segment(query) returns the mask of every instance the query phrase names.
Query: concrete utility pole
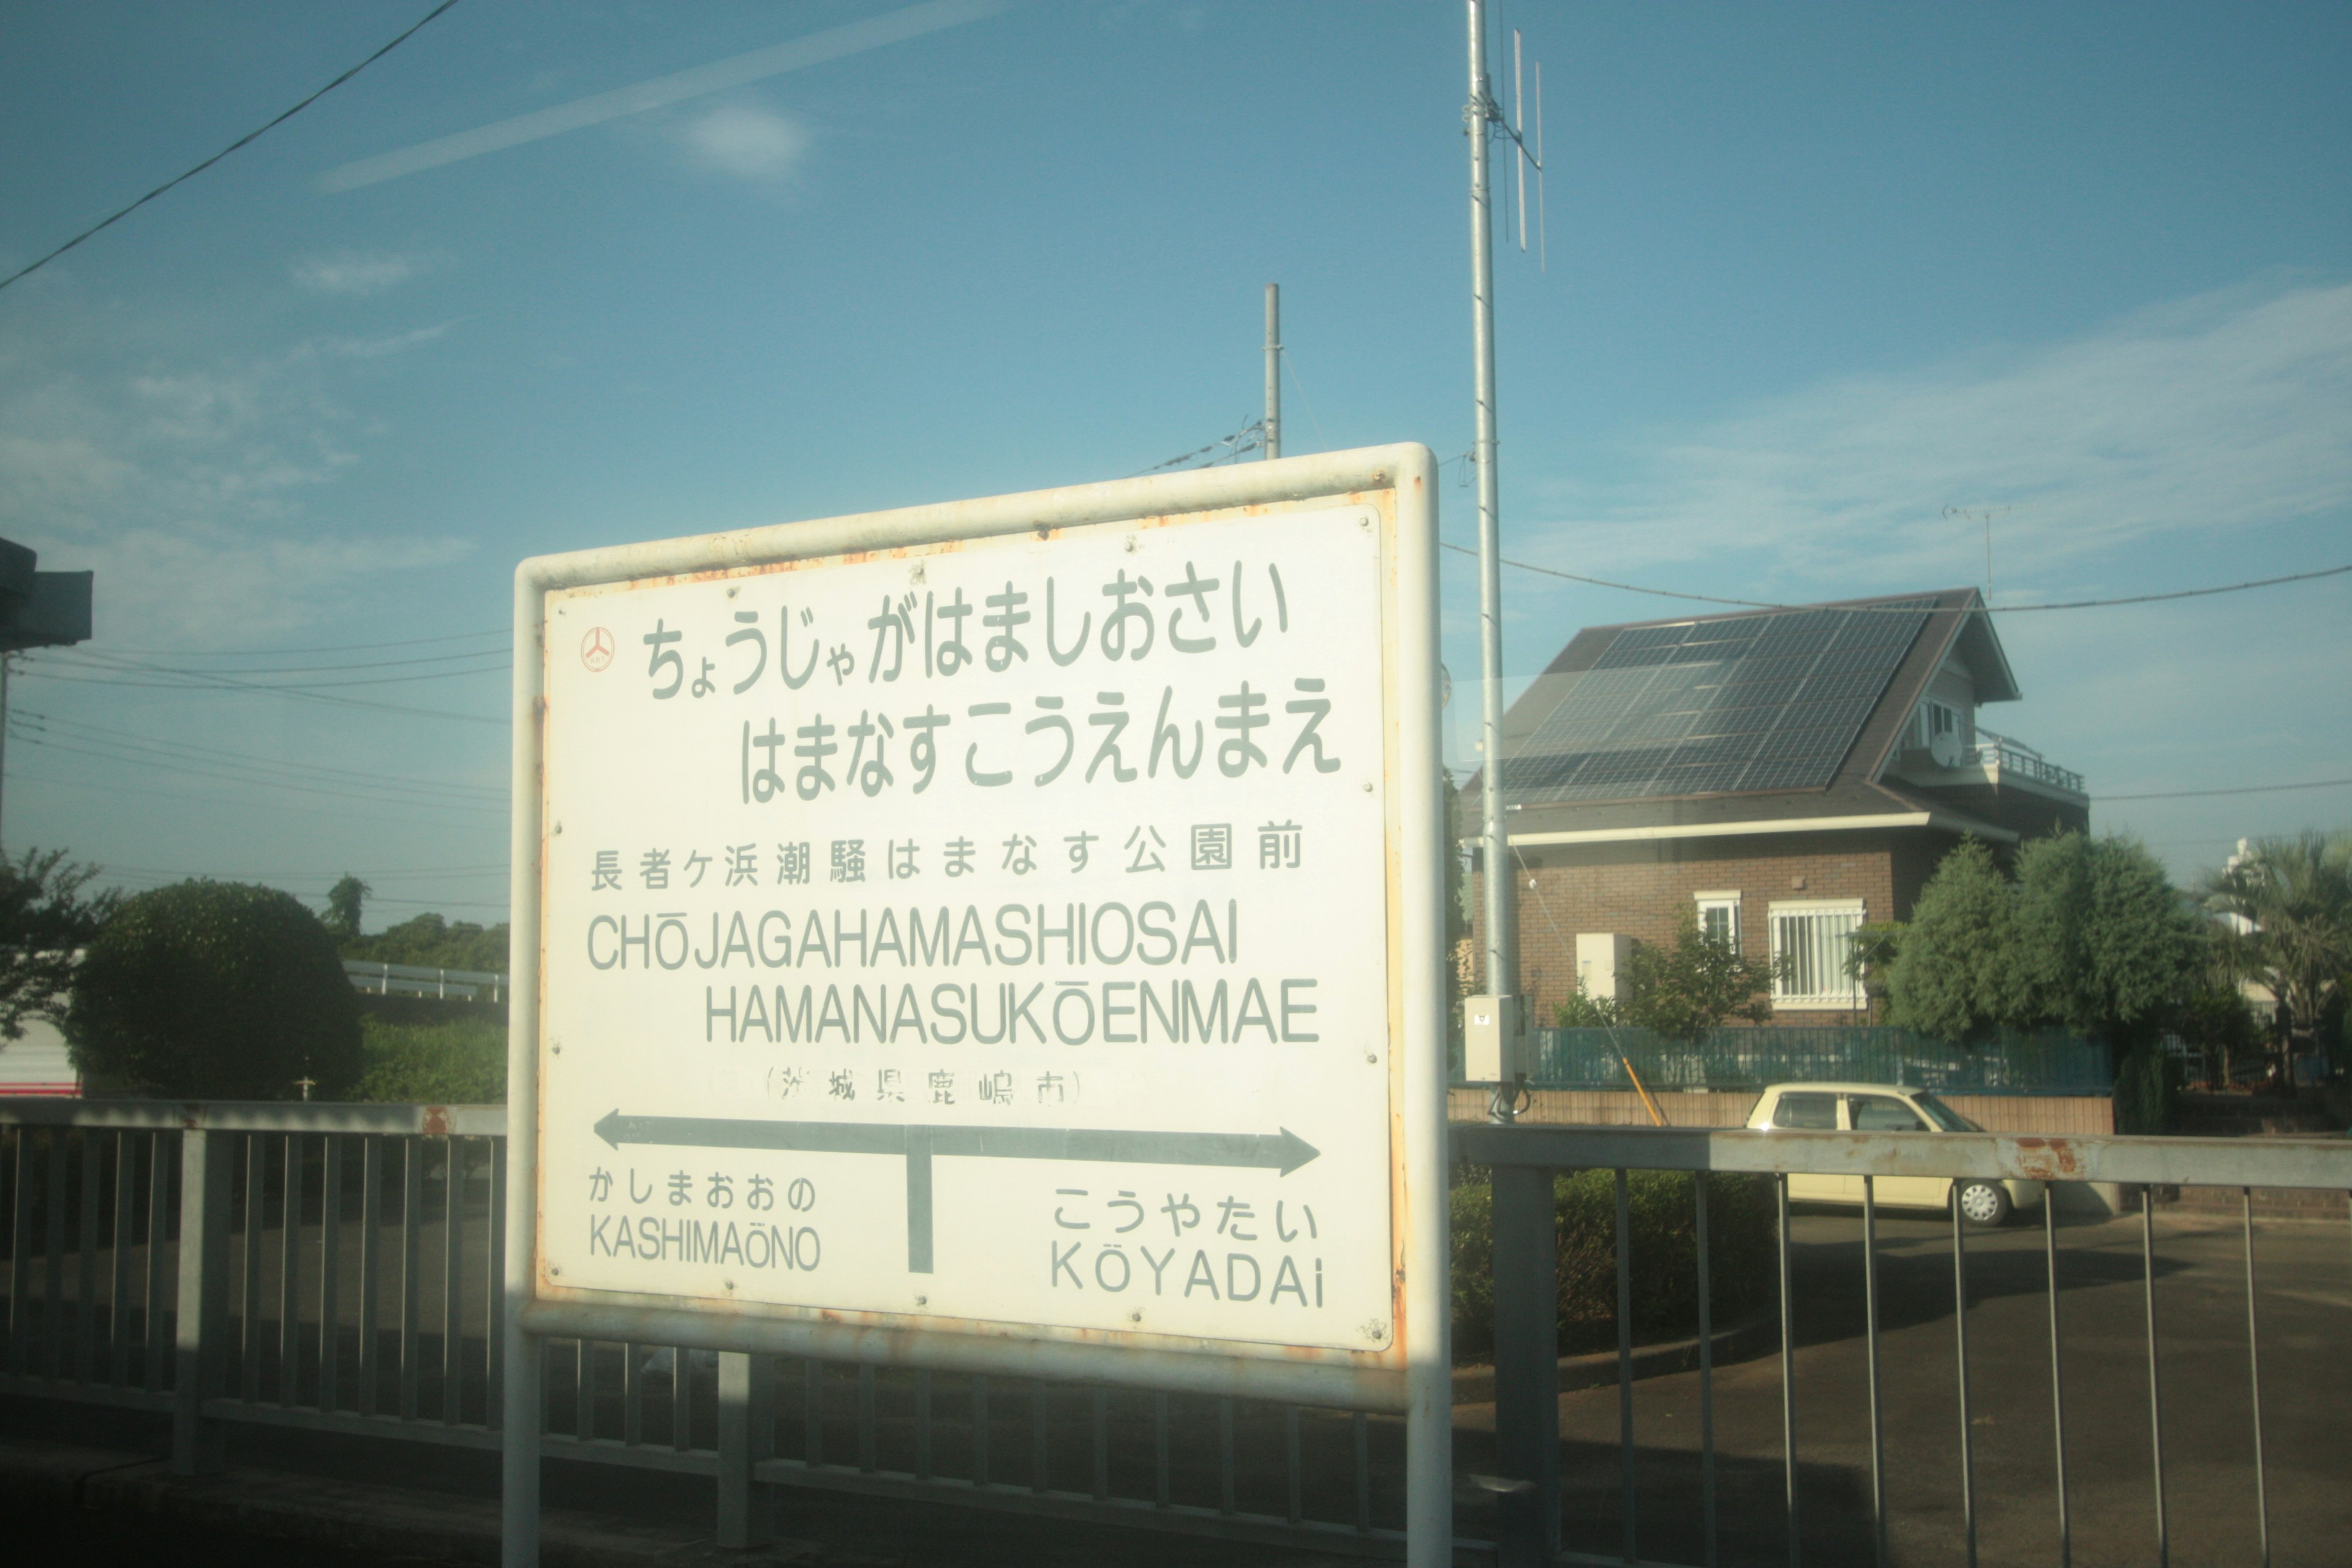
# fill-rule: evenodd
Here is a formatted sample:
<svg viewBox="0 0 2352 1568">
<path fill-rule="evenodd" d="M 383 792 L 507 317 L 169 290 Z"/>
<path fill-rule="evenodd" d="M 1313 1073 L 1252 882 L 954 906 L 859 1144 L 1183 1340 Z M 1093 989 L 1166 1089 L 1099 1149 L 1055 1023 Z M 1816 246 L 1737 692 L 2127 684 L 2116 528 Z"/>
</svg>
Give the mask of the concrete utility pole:
<svg viewBox="0 0 2352 1568">
<path fill-rule="evenodd" d="M 1496 372 L 1488 126 L 1500 116 L 1490 90 L 1486 68 L 1484 0 L 1467 0 L 1470 100 L 1464 110 L 1470 143 L 1475 428 L 1474 456 L 1476 477 L 1482 684 L 1482 810 L 1486 990 L 1511 1016 L 1510 1005 L 1498 999 L 1517 997 L 1517 938 L 1501 773 L 1503 718 Z"/>
<path fill-rule="evenodd" d="M 1279 292 L 1277 283 L 1268 283 L 1265 288 L 1265 395 L 1264 458 L 1272 460 L 1280 457 L 1280 375 Z"/>
</svg>

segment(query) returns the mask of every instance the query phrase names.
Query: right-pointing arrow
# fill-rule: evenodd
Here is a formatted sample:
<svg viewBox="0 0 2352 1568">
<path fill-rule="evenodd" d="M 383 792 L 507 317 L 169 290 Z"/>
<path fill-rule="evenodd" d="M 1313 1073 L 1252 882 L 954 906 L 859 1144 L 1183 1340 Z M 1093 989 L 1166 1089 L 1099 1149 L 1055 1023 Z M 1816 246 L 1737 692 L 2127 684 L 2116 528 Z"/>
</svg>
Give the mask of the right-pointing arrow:
<svg viewBox="0 0 2352 1568">
<path fill-rule="evenodd" d="M 1286 1127 L 1276 1134 L 814 1121 L 625 1115 L 616 1109 L 594 1123 L 594 1132 L 614 1149 L 633 1144 L 903 1155 L 907 1163 L 909 1267 L 912 1272 L 931 1272 L 931 1159 L 935 1156 L 1050 1160 L 1096 1163 L 1135 1163 L 1272 1169 L 1286 1176 L 1318 1157 L 1320 1151 Z"/>
</svg>

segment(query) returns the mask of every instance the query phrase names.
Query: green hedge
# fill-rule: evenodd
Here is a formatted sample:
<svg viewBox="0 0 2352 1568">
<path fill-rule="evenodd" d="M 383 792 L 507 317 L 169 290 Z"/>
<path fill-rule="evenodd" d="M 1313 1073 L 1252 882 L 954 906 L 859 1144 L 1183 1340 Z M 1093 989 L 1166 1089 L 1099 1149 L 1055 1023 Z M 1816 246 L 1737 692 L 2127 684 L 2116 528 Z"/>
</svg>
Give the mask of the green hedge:
<svg viewBox="0 0 2352 1568">
<path fill-rule="evenodd" d="M 371 1016 L 362 1018 L 363 1068 L 356 1098 L 373 1102 L 450 1104 L 503 1103 L 506 1096 L 506 1028 L 494 1021 L 476 1017 L 435 1025 L 403 1024 Z"/>
<path fill-rule="evenodd" d="M 1628 1177 L 1635 1343 L 1690 1338 L 1697 1331 L 1696 1247 L 1693 1176 L 1683 1173 L 1632 1172 Z M 1616 1344 L 1615 1200 L 1612 1172 L 1591 1170 L 1555 1176 L 1559 1295 L 1558 1320 L 1561 1354 L 1612 1348 Z M 1713 1323 L 1720 1330 L 1771 1303 L 1775 1279 L 1771 1186 L 1765 1177 L 1717 1173 L 1707 1177 Z M 1464 1166 L 1451 1193 L 1454 1356 L 1458 1363 L 1489 1361 L 1493 1344 L 1492 1195 L 1486 1170 Z"/>
</svg>

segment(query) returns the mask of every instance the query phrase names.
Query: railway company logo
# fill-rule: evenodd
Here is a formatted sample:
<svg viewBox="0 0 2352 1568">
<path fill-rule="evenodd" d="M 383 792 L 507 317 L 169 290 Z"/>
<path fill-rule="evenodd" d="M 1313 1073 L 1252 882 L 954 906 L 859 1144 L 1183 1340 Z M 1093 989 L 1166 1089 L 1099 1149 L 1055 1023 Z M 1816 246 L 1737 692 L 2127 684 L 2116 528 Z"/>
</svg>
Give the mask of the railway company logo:
<svg viewBox="0 0 2352 1568">
<path fill-rule="evenodd" d="M 615 639 L 609 629 L 600 626 L 591 629 L 583 638 L 581 652 L 583 663 L 590 672 L 601 672 L 610 666 L 615 655 Z"/>
</svg>

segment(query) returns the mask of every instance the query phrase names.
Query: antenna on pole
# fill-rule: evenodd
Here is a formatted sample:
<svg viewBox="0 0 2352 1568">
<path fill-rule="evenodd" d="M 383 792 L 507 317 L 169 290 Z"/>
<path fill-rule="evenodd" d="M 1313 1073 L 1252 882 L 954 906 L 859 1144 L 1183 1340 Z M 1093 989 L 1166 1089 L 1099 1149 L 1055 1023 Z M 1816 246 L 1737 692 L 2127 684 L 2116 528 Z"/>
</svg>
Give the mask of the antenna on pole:
<svg viewBox="0 0 2352 1568">
<path fill-rule="evenodd" d="M 1264 460 L 1272 460 L 1280 458 L 1280 386 L 1279 371 L 1282 350 L 1279 330 L 1279 284 L 1269 282 L 1265 289 L 1265 409 L 1262 439 Z"/>
<path fill-rule="evenodd" d="M 1534 105 L 1536 133 L 1534 149 L 1530 151 L 1526 137 L 1523 49 L 1522 34 L 1513 29 L 1513 97 L 1511 119 L 1506 132 L 1516 145 L 1518 247 L 1524 254 L 1528 248 L 1526 218 L 1528 169 L 1532 166 L 1537 174 L 1538 242 L 1539 269 L 1548 271 L 1548 248 L 1544 223 L 1544 189 L 1542 151 L 1542 90 L 1540 60 L 1534 62 Z"/>
<path fill-rule="evenodd" d="M 2021 509 L 2022 503 L 1997 507 L 1970 509 L 1950 506 L 1944 507 L 1942 515 L 1947 519 L 1957 517 L 1980 521 L 1983 531 L 1986 563 L 1985 584 L 1985 597 L 1988 609 L 1993 591 L 1992 544 L 1992 521 L 1995 517 Z"/>
<path fill-rule="evenodd" d="M 1519 247 L 1524 254 L 1527 249 L 1527 226 L 1525 221 L 1527 162 L 1524 141 L 1524 81 L 1522 37 L 1516 27 L 1512 34 L 1513 52 L 1513 89 L 1512 133 L 1519 147 L 1520 156 L 1515 160 L 1517 184 L 1517 213 Z"/>
</svg>

